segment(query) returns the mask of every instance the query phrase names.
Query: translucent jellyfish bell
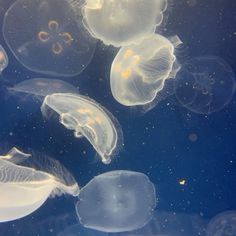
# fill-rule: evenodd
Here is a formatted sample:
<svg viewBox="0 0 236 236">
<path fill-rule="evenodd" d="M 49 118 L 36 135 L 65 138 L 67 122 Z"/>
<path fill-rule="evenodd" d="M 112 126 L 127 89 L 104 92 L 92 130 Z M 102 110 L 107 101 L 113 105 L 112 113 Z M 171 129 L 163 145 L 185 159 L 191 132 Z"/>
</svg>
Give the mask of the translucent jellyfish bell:
<svg viewBox="0 0 236 236">
<path fill-rule="evenodd" d="M 57 161 L 47 157 L 33 153 L 32 155 L 26 154 L 15 148 L 13 148 L 9 153 L 4 156 L 0 156 L 0 222 L 12 221 L 21 218 L 30 214 L 36 210 L 46 201 L 49 196 L 53 197 L 65 193 L 75 196 L 77 196 L 79 192 L 79 187 L 69 172 Z"/>
<path fill-rule="evenodd" d="M 43 103 L 41 107 L 42 112 L 44 116 L 48 116 L 48 111 L 52 110 L 59 114 L 60 118 L 60 122 L 68 129 L 74 130 L 75 137 L 79 137 L 83 136 L 87 138 L 102 159 L 102 162 L 108 164 L 111 160 L 111 156 L 115 154 L 115 149 L 116 151 L 118 146 L 118 142 L 122 138 L 122 134 L 118 123 L 111 113 L 94 101 L 86 97 L 80 95 L 70 94 L 66 94 L 59 93 L 46 96 Z"/>
<path fill-rule="evenodd" d="M 127 106 L 144 105 L 153 101 L 156 97 L 159 91 L 163 89 L 166 78 L 167 79 L 175 76 L 177 70 L 174 65 L 176 62 L 176 58 L 174 54 L 174 50 L 181 42 L 177 36 L 173 37 L 171 41 L 160 35 L 154 34 L 144 40 L 141 44 L 124 47 L 121 48 L 113 61 L 110 74 L 110 85 L 113 97 L 120 103 Z"/>
<path fill-rule="evenodd" d="M 0 44 L 0 76 L 2 72 L 8 65 L 8 57 L 5 50 L 4 49 Z"/>
<path fill-rule="evenodd" d="M 90 181 L 86 186 L 81 189 L 79 196 L 79 200 L 76 206 L 77 214 L 82 225 L 86 227 L 106 232 L 117 232 L 130 231 L 144 226 L 152 217 L 152 213 L 156 205 L 156 198 L 155 187 L 146 175 L 141 173 L 130 171 L 121 170 L 117 171 L 112 171 L 97 176 Z"/>
<path fill-rule="evenodd" d="M 177 74 L 174 83 L 175 90 L 175 94 L 179 102 L 185 107 L 193 112 L 201 114 L 209 114 L 220 110 L 224 108 L 231 100 L 234 94 L 236 86 L 235 79 L 235 75 L 232 69 L 228 63 L 222 59 L 218 57 L 214 56 L 204 56 L 191 59 L 185 63 Z"/>
<path fill-rule="evenodd" d="M 95 42 L 89 35 L 81 24 L 77 22 L 78 15 L 75 20 L 75 15 L 68 2 L 63 0 L 62 1 L 52 0 L 16 0 L 4 15 L 3 32 L 5 40 L 16 58 L 27 68 L 33 71 L 54 76 L 72 76 L 80 73 L 90 62 L 95 50 Z"/>
<path fill-rule="evenodd" d="M 163 19 L 163 13 L 167 6 L 167 0 L 133 0 L 129 1 L 125 0 L 85 0 L 85 3 L 82 9 L 83 19 L 85 26 L 93 37 L 97 38 L 101 40 L 108 45 L 113 45 L 117 47 L 128 45 L 141 42 L 142 40 L 150 34 L 155 32 L 156 27 L 160 25 Z M 78 2 L 78 0 L 71 0 L 72 3 Z"/>
<path fill-rule="evenodd" d="M 13 93 L 23 93 L 35 95 L 39 97 L 44 97 L 51 94 L 56 93 L 78 93 L 78 92 L 77 88 L 70 84 L 61 80 L 55 79 L 36 78 L 28 80 L 25 80 L 17 84 L 12 87 L 8 88 L 9 91 Z"/>
</svg>

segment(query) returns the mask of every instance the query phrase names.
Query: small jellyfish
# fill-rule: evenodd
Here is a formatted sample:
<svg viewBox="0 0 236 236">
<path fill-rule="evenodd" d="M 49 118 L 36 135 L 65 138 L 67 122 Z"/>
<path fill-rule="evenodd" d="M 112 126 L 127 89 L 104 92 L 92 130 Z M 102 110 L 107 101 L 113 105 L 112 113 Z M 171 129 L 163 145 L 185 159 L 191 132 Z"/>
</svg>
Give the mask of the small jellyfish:
<svg viewBox="0 0 236 236">
<path fill-rule="evenodd" d="M 126 106 L 144 105 L 153 101 L 159 92 L 163 89 L 166 79 L 175 76 L 175 65 L 177 65 L 174 53 L 175 46 L 177 46 L 181 43 L 179 38 L 175 36 L 171 39 L 172 42 L 163 36 L 156 34 L 154 34 L 147 38 L 140 44 L 121 48 L 113 61 L 110 74 L 110 85 L 113 97 L 120 103 Z"/>
<path fill-rule="evenodd" d="M 33 71 L 54 76 L 73 76 L 80 73 L 90 62 L 95 50 L 95 42 L 86 31 L 82 24 L 78 24 L 75 15 L 68 2 L 67 1 L 47 0 L 16 0 L 13 4 L 5 13 L 3 25 L 3 35 L 9 47 L 17 59 L 27 68 Z"/>
<path fill-rule="evenodd" d="M 7 89 L 11 92 L 18 93 L 23 93 L 35 95 L 39 97 L 44 97 L 48 95 L 50 95 L 54 93 L 78 93 L 78 90 L 72 85 L 68 83 L 58 79 L 53 79 L 37 78 L 33 78 L 35 79 L 25 80 Z"/>
<path fill-rule="evenodd" d="M 111 156 L 115 154 L 115 150 L 117 150 L 118 146 L 118 142 L 121 141 L 122 133 L 119 127 L 118 121 L 113 117 L 111 113 L 94 101 L 89 98 L 80 95 L 58 93 L 46 96 L 42 105 L 41 108 L 43 115 L 47 117 L 49 112 L 53 110 L 60 115 L 60 121 L 67 129 L 74 130 L 75 137 L 79 137 L 83 136 L 87 138 L 99 155 L 103 163 L 108 164 L 111 160 Z"/>
<path fill-rule="evenodd" d="M 228 63 L 222 59 L 218 57 L 214 56 L 203 56 L 194 58 L 186 62 L 181 68 L 177 74 L 174 82 L 174 86 L 175 94 L 179 102 L 185 107 L 191 111 L 196 113 L 203 114 L 209 114 L 220 110 L 224 108 L 231 100 L 234 94 L 235 90 L 235 75 L 232 69 Z"/>
<path fill-rule="evenodd" d="M 79 196 L 79 200 L 75 207 L 81 224 L 85 227 L 106 232 L 117 232 L 130 231 L 144 226 L 152 217 L 152 213 L 156 206 L 156 194 L 154 185 L 145 174 L 131 171 L 119 170 L 105 173 L 94 177 L 86 186 L 81 189 Z"/>
<path fill-rule="evenodd" d="M 57 161 L 48 157 L 40 155 L 36 153 L 32 153 L 32 155 L 23 153 L 14 147 L 9 153 L 0 157 L 0 222 L 5 222 L 15 220 L 31 214 L 36 210 L 46 201 L 49 196 L 54 197 L 66 193 L 76 197 L 79 192 L 79 187 L 69 172 Z"/>
<path fill-rule="evenodd" d="M 8 66 L 8 57 L 5 50 L 4 49 L 0 44 L 0 74 L 2 73 L 4 69 Z"/>
<path fill-rule="evenodd" d="M 117 47 L 124 46 L 141 42 L 147 36 L 155 32 L 157 26 L 161 25 L 163 18 L 163 13 L 167 7 L 167 0 L 133 0 L 129 1 L 125 0 L 86 0 L 82 8 L 82 12 L 84 25 L 93 37 L 99 39 L 108 45 L 112 45 Z M 81 5 L 77 0 L 70 0 L 73 9 L 79 11 L 80 7 L 76 8 L 76 4 Z"/>
<path fill-rule="evenodd" d="M 206 231 L 206 235 L 209 236 L 235 236 L 236 234 L 236 211 L 227 211 L 217 215 L 208 223 Z"/>
</svg>

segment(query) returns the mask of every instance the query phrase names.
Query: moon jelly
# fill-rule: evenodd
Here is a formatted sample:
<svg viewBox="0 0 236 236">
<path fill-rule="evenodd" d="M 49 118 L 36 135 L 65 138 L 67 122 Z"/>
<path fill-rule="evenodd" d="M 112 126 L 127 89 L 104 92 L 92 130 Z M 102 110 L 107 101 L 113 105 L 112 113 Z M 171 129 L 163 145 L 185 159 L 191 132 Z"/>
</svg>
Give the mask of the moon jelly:
<svg viewBox="0 0 236 236">
<path fill-rule="evenodd" d="M 77 196 L 79 192 L 79 187 L 69 172 L 57 161 L 47 157 L 33 153 L 32 155 L 21 152 L 14 147 L 9 153 L 4 156 L 0 156 L 0 222 L 12 221 L 21 218 L 30 214 L 36 210 L 46 201 L 49 196 L 51 197 L 65 193 L 75 196 Z"/>
<path fill-rule="evenodd" d="M 83 20 L 85 24 L 85 26 L 93 37 L 102 40 L 105 44 L 110 45 L 110 44 L 118 47 L 131 44 L 140 42 L 148 35 L 155 32 L 156 27 L 162 23 L 163 17 L 163 13 L 167 6 L 167 0 L 133 0 L 129 1 L 125 0 L 85 0 L 85 3 L 82 7 Z M 72 0 L 72 6 L 76 4 L 77 0 Z"/>
<path fill-rule="evenodd" d="M 25 80 L 17 84 L 12 87 L 8 88 L 9 91 L 19 93 L 23 93 L 32 94 L 40 97 L 44 97 L 51 94 L 56 93 L 78 93 L 78 90 L 72 85 L 68 83 L 58 79 L 53 79 L 37 78 L 33 78 L 35 79 Z"/>
<path fill-rule="evenodd" d="M 174 66 L 176 59 L 174 52 L 175 46 L 180 45 L 180 39 L 176 36 L 172 38 L 173 44 L 170 40 L 160 35 L 154 34 L 144 40 L 141 44 L 124 47 L 121 48 L 113 61 L 110 74 L 110 85 L 113 96 L 118 102 L 127 106 L 144 105 L 153 101 L 156 97 L 159 91 L 163 90 L 165 80 L 175 75 Z"/>
<path fill-rule="evenodd" d="M 218 57 L 214 56 L 204 56 L 200 57 L 194 58 L 188 61 L 183 65 L 178 73 L 177 73 L 174 84 L 175 90 L 175 94 L 179 102 L 185 107 L 193 112 L 201 114 L 209 114 L 220 110 L 224 108 L 231 100 L 234 94 L 235 90 L 235 75 L 232 69 L 228 63 L 222 59 Z"/>
<path fill-rule="evenodd" d="M 123 137 L 122 136 L 118 123 L 112 115 L 111 113 L 94 101 L 86 97 L 79 95 L 58 93 L 46 96 L 42 105 L 41 109 L 44 116 L 48 116 L 48 111 L 52 110 L 59 114 L 60 118 L 60 122 L 68 129 L 74 130 L 75 137 L 81 137 L 81 135 L 87 138 L 102 159 L 102 162 L 107 164 L 111 162 L 111 157 L 114 153 L 117 147 L 119 139 Z"/>
<path fill-rule="evenodd" d="M 3 32 L 5 40 L 16 58 L 27 68 L 33 71 L 54 76 L 72 76 L 80 73 L 89 63 L 93 55 L 95 48 L 95 42 L 89 35 L 81 24 L 79 24 L 75 19 L 75 15 L 67 1 L 47 0 L 16 0 L 4 15 Z"/>
<path fill-rule="evenodd" d="M 106 232 L 115 232 L 130 231 L 144 226 L 152 217 L 152 213 L 156 206 L 156 197 L 155 188 L 153 184 L 145 174 L 131 171 L 119 170 L 105 173 L 97 176 L 90 181 L 86 186 L 81 189 L 79 196 L 79 200 L 76 206 L 77 213 L 81 224 L 86 227 Z"/>
<path fill-rule="evenodd" d="M 0 75 L 4 69 L 8 66 L 8 57 L 5 50 L 4 49 L 0 44 Z"/>
</svg>

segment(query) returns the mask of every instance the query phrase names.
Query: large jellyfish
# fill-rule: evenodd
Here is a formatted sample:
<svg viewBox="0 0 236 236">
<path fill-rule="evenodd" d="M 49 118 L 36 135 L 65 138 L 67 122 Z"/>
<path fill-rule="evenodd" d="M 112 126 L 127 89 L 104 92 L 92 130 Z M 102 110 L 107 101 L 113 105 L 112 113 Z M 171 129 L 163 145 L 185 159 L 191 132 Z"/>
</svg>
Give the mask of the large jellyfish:
<svg viewBox="0 0 236 236">
<path fill-rule="evenodd" d="M 78 92 L 77 88 L 70 84 L 61 80 L 57 79 L 36 78 L 33 79 L 25 80 L 17 84 L 12 87 L 9 87 L 8 90 L 13 93 L 23 93 L 35 95 L 39 97 L 44 97 L 48 95 L 50 95 L 54 93 L 78 93 Z"/>
<path fill-rule="evenodd" d="M 214 56 L 204 56 L 200 57 L 197 57 L 190 60 L 185 63 L 177 74 L 175 80 L 175 94 L 179 102 L 185 107 L 193 112 L 203 114 L 209 114 L 220 110 L 226 106 L 231 100 L 234 94 L 236 86 L 235 81 L 235 75 L 232 69 L 228 63 L 222 59 L 218 57 Z"/>
<path fill-rule="evenodd" d="M 206 231 L 206 235 L 209 236 L 235 236 L 236 234 L 236 211 L 227 211 L 221 213 L 216 216 L 208 223 Z"/>
<path fill-rule="evenodd" d="M 108 164 L 111 160 L 111 156 L 115 154 L 115 150 L 117 150 L 118 142 L 122 138 L 122 134 L 118 123 L 111 113 L 94 101 L 86 97 L 80 95 L 70 94 L 58 93 L 46 96 L 43 103 L 41 107 L 42 112 L 44 116 L 47 116 L 50 111 L 52 110 L 59 114 L 60 118 L 60 122 L 68 129 L 74 130 L 75 137 L 79 137 L 83 136 L 87 138 L 97 152 L 101 158 L 102 162 Z"/>
<path fill-rule="evenodd" d="M 110 74 L 110 85 L 113 96 L 118 102 L 127 106 L 144 105 L 153 101 L 156 97 L 159 91 L 163 89 L 166 78 L 167 79 L 175 76 L 177 68 L 178 69 L 174 52 L 175 46 L 178 46 L 181 42 L 177 36 L 172 37 L 171 41 L 163 36 L 156 34 L 154 34 L 144 40 L 141 44 L 124 47 L 121 48 L 113 61 Z"/>
<path fill-rule="evenodd" d="M 152 217 L 152 213 L 156 206 L 156 197 L 155 188 L 153 184 L 145 174 L 131 171 L 118 170 L 105 173 L 97 176 L 90 181 L 86 186 L 81 189 L 79 196 L 79 200 L 76 206 L 77 214 L 82 225 L 86 227 L 106 232 L 117 232 L 130 231 L 144 226 Z"/>
<path fill-rule="evenodd" d="M 82 8 L 83 19 L 85 26 L 93 37 L 102 40 L 105 44 L 110 45 L 110 44 L 116 46 L 116 47 L 128 45 L 141 42 L 144 38 L 150 34 L 154 33 L 157 26 L 161 25 L 163 18 L 163 13 L 167 6 L 167 0 L 128 0 L 86 0 Z M 76 12 L 76 4 L 81 5 L 78 0 L 70 0 L 72 7 Z"/>
<path fill-rule="evenodd" d="M 0 45 L 0 76 L 1 74 L 6 67 L 8 66 L 8 57 L 4 48 Z"/>
<path fill-rule="evenodd" d="M 25 154 L 14 147 L 9 153 L 0 157 L 0 222 L 12 221 L 21 218 L 30 214 L 36 210 L 46 201 L 49 196 L 51 197 L 65 193 L 75 196 L 77 196 L 79 192 L 79 187 L 69 172 L 57 161 L 45 156 L 35 154 Z"/>
<path fill-rule="evenodd" d="M 8 10 L 4 16 L 3 29 L 4 38 L 16 58 L 27 68 L 33 71 L 56 76 L 72 76 L 80 73 L 89 63 L 93 55 L 95 48 L 95 42 L 89 35 L 84 28 L 82 24 L 78 24 L 73 11 L 67 1 L 63 0 L 16 0 Z"/>
</svg>

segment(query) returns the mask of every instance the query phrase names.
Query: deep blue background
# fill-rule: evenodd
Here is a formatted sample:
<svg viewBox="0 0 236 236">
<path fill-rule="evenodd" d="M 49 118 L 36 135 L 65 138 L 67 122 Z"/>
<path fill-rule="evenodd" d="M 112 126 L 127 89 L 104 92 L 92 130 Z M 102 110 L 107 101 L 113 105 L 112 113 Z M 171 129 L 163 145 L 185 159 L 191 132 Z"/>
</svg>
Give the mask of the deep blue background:
<svg viewBox="0 0 236 236">
<path fill-rule="evenodd" d="M 15 59 L 4 41 L 1 32 L 0 42 L 5 48 L 9 57 L 9 67 L 4 71 L 0 91 L 0 145 L 17 146 L 23 150 L 29 148 L 45 153 L 61 161 L 74 175 L 80 186 L 84 186 L 87 182 L 99 173 L 115 169 L 125 169 L 139 171 L 147 174 L 156 186 L 158 197 L 157 212 L 162 212 L 166 217 L 173 212 L 189 217 L 194 215 L 201 222 L 199 231 L 202 231 L 210 219 L 219 213 L 230 210 L 236 210 L 236 98 L 234 97 L 231 103 L 221 111 L 208 115 L 200 115 L 190 112 L 179 104 L 173 95 L 157 105 L 154 109 L 143 115 L 136 109 L 131 109 L 120 105 L 112 98 L 109 86 L 109 69 L 117 50 L 110 47 L 106 47 L 99 43 L 92 61 L 82 74 L 65 80 L 79 87 L 80 93 L 90 96 L 111 111 L 121 124 L 124 137 L 124 146 L 120 148 L 120 153 L 110 165 L 104 165 L 100 162 L 90 144 L 84 139 L 75 139 L 71 131 L 67 130 L 55 120 L 45 122 L 42 117 L 39 102 L 33 101 L 29 97 L 9 96 L 5 86 L 30 78 L 40 77 L 26 69 Z M 184 61 L 193 57 L 205 55 L 214 55 L 222 57 L 236 72 L 236 0 L 198 0 L 195 5 L 191 7 L 185 0 L 176 0 L 169 9 L 169 15 L 162 33 L 167 36 L 178 34 L 185 46 L 176 52 L 180 61 Z M 76 199 L 67 196 L 48 200 L 42 207 L 28 217 L 12 222 L 0 224 L 0 236 L 31 235 L 56 235 L 67 226 L 77 222 L 74 207 Z M 14 1 L 6 0 L 0 0 L 0 24 L 7 8 Z M 197 135 L 197 142 L 192 142 L 188 136 L 193 133 Z M 186 179 L 186 186 L 179 185 L 180 179 Z M 183 219 L 178 229 L 178 233 L 185 223 Z M 195 231 L 191 235 L 197 235 Z"/>
</svg>

